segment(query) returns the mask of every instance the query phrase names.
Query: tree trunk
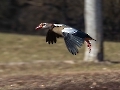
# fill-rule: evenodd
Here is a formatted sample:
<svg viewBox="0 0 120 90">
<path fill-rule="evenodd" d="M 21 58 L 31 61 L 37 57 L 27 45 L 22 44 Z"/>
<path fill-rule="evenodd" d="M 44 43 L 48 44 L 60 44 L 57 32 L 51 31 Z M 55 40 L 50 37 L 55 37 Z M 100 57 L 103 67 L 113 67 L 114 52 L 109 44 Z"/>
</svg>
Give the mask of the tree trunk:
<svg viewBox="0 0 120 90">
<path fill-rule="evenodd" d="M 102 6 L 101 7 L 102 3 L 102 0 L 85 0 L 84 10 L 85 24 L 85 29 L 86 33 L 87 33 L 92 37 L 98 41 L 91 41 L 92 47 L 91 46 L 91 50 L 90 54 L 89 51 L 87 47 L 85 48 L 85 52 L 84 61 L 95 61 L 95 62 L 99 61 L 103 61 L 103 37 L 102 22 L 102 14 L 101 10 Z"/>
</svg>

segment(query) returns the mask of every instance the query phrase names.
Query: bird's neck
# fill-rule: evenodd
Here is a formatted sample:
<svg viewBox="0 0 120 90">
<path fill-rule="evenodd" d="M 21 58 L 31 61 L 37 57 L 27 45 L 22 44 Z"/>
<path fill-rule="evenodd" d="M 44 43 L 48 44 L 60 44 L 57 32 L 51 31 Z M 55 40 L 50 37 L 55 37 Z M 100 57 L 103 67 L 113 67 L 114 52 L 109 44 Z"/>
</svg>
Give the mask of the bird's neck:
<svg viewBox="0 0 120 90">
<path fill-rule="evenodd" d="M 51 30 L 56 26 L 53 24 L 51 24 L 51 27 L 50 25 L 49 30 Z"/>
</svg>

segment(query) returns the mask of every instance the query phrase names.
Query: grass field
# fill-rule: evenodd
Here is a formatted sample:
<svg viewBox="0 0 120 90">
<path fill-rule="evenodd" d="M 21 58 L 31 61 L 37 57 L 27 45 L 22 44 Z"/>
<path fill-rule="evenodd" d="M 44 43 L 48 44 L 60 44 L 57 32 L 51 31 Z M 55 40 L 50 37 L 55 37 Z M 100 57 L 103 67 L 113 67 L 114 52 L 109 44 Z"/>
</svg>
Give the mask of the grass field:
<svg viewBox="0 0 120 90">
<path fill-rule="evenodd" d="M 84 51 L 84 46 L 78 50 L 80 50 L 80 52 L 78 55 L 74 56 L 69 53 L 66 47 L 62 38 L 58 39 L 58 43 L 52 45 L 48 45 L 45 41 L 45 37 L 43 36 L 20 35 L 18 34 L 10 34 L 0 33 L 0 83 L 0 90 L 52 90 L 73 90 L 73 86 L 77 90 L 81 89 L 82 90 L 111 90 L 113 84 L 114 86 L 114 90 L 118 90 L 120 89 L 119 85 L 120 79 L 120 69 L 120 42 L 109 42 L 105 41 L 104 44 L 105 64 L 104 62 L 100 63 L 91 63 L 81 62 L 83 61 Z M 98 88 L 90 89 L 92 88 L 88 87 L 92 85 Z M 64 87 L 68 87 L 68 86 L 72 88 L 70 89 L 63 89 Z M 115 89 L 116 87 L 119 89 Z M 112 62 L 107 62 L 110 61 Z M 94 77 L 96 78 L 91 78 Z M 81 80 L 82 82 L 79 81 Z"/>
<path fill-rule="evenodd" d="M 51 45 L 47 44 L 45 41 L 45 37 L 38 36 L 22 35 L 12 34 L 8 34 L 0 33 L 0 58 L 0 62 L 9 62 L 13 61 L 15 62 L 20 61 L 24 61 L 24 62 L 28 61 L 29 62 L 35 60 L 74 60 L 78 61 L 83 60 L 84 52 L 84 44 L 83 47 L 79 49 L 80 53 L 79 54 L 75 56 L 70 54 L 67 49 L 62 38 L 58 39 L 58 43 Z M 116 61 L 120 60 L 120 42 L 108 42 L 106 41 L 104 42 L 105 60 L 114 60 L 112 61 L 118 60 Z"/>
<path fill-rule="evenodd" d="M 68 52 L 63 40 L 64 39 L 58 39 L 58 43 L 52 45 L 48 45 L 45 41 L 45 37 L 37 36 L 22 35 L 6 34 L 0 34 L 0 44 L 1 42 L 0 49 L 1 49 L 0 53 L 0 57 L 2 57 L 0 61 L 2 62 L 2 61 L 6 62 L 13 61 L 15 62 L 20 61 L 25 61 L 42 60 L 82 60 L 83 56 L 83 49 L 82 47 L 80 53 L 77 57 L 72 55 Z"/>
</svg>

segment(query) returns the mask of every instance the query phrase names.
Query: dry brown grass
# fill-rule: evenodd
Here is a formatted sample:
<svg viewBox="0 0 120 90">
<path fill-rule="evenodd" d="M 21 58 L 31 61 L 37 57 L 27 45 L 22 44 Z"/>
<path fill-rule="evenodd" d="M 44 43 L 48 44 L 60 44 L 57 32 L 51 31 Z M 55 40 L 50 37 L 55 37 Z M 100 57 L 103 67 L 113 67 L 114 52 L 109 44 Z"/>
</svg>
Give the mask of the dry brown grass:
<svg viewBox="0 0 120 90">
<path fill-rule="evenodd" d="M 74 56 L 68 52 L 67 48 L 66 47 L 62 38 L 58 39 L 58 43 L 52 45 L 48 45 L 45 41 L 45 37 L 39 36 L 22 35 L 14 34 L 7 34 L 1 33 L 0 36 L 0 63 L 0 74 L 2 75 L 6 74 L 7 76 L 8 72 L 10 74 L 14 74 L 15 72 L 24 74 L 25 72 L 29 73 L 29 74 L 34 72 L 34 73 L 38 74 L 38 72 L 47 73 L 51 72 L 54 73 L 63 72 L 70 71 L 68 72 L 85 71 L 95 71 L 108 70 L 106 71 L 113 70 L 118 70 L 120 67 L 119 61 L 120 59 L 120 46 L 119 48 L 120 44 L 119 42 L 106 42 L 104 43 L 105 51 L 105 60 L 110 60 L 114 62 L 112 63 L 107 62 L 105 63 L 88 63 L 82 62 L 84 51 L 84 46 L 78 50 L 80 50 L 80 52 L 78 55 Z M 40 61 L 41 60 L 43 61 Z"/>
<path fill-rule="evenodd" d="M 22 35 L 10 34 L 0 34 L 0 44 L 1 42 L 0 49 L 0 55 L 1 59 L 0 61 L 3 62 L 16 61 L 14 62 L 19 61 L 24 61 L 41 60 L 82 60 L 83 56 L 83 49 L 85 48 L 81 48 L 80 50 L 80 53 L 76 56 L 71 55 L 68 51 L 64 43 L 63 39 L 58 39 L 58 43 L 52 45 L 48 45 L 45 41 L 45 37 L 37 36 Z"/>
<path fill-rule="evenodd" d="M 65 46 L 63 39 L 59 39 L 57 44 L 50 45 L 46 44 L 45 39 L 45 37 L 37 36 L 23 35 L 11 34 L 7 34 L 1 33 L 0 36 L 0 86 L 0 90 L 75 90 L 113 90 L 118 90 L 120 89 L 119 84 L 120 86 L 120 75 L 119 70 L 120 66 L 119 62 L 120 58 L 120 46 L 119 48 L 120 44 L 119 42 L 106 42 L 104 43 L 105 51 L 105 60 L 109 60 L 113 61 L 113 63 L 107 62 L 108 61 L 101 63 L 90 63 L 82 62 L 84 51 L 84 46 L 80 49 L 80 53 L 78 55 L 74 56 L 70 54 Z"/>
<path fill-rule="evenodd" d="M 45 41 L 45 37 L 39 36 L 22 35 L 12 34 L 8 34 L 0 33 L 0 62 L 9 62 L 13 61 L 15 62 L 20 61 L 24 61 L 24 62 L 28 61 L 39 60 L 74 60 L 79 61 L 83 59 L 84 53 L 84 44 L 83 47 L 79 49 L 79 54 L 75 56 L 69 53 L 64 43 L 64 40 L 62 38 L 58 39 L 58 41 L 57 43 L 52 45 L 48 45 Z M 105 60 L 120 60 L 120 43 L 118 42 L 104 42 L 105 54 Z"/>
</svg>

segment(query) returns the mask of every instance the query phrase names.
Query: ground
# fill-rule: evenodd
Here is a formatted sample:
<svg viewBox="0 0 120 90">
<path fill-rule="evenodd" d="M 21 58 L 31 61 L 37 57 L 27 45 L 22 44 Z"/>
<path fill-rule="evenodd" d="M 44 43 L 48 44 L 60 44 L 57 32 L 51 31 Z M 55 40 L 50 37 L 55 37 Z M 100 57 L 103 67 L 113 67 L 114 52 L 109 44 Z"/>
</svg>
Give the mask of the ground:
<svg viewBox="0 0 120 90">
<path fill-rule="evenodd" d="M 105 41 L 104 44 L 104 62 L 83 62 L 84 50 L 84 44 L 82 48 L 80 48 L 79 54 L 75 56 L 71 55 L 68 51 L 62 38 L 60 38 L 56 44 L 50 45 L 46 44 L 45 41 L 45 37 L 27 35 L 23 35 L 11 34 L 0 33 L 0 86 L 0 90 L 120 90 L 120 43 L 118 42 L 111 42 Z"/>
<path fill-rule="evenodd" d="M 37 75 L 24 75 L 12 76 L 0 78 L 0 89 L 3 90 L 8 90 L 8 87 L 11 90 L 120 90 L 120 72 L 115 71 L 113 72 L 109 71 L 111 72 L 101 72 L 85 73 L 71 73 L 61 74 L 57 74 L 41 75 L 43 74 Z"/>
<path fill-rule="evenodd" d="M 77 63 L 73 61 L 60 61 L 62 62 L 54 61 L 33 61 L 35 62 L 30 62 L 12 63 L 14 62 L 8 63 L 4 63 L 0 64 L 0 69 L 1 67 L 0 73 L 1 77 L 0 78 L 0 90 L 120 90 L 120 70 L 116 68 L 118 68 L 119 64 L 114 65 L 113 63 L 89 63 L 81 62 Z"/>
</svg>

